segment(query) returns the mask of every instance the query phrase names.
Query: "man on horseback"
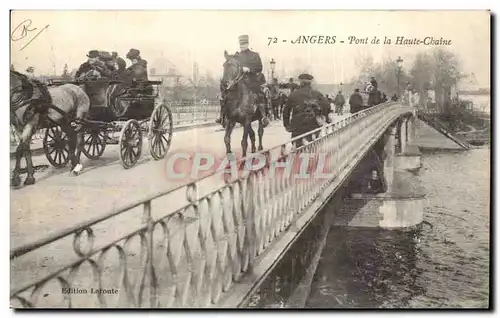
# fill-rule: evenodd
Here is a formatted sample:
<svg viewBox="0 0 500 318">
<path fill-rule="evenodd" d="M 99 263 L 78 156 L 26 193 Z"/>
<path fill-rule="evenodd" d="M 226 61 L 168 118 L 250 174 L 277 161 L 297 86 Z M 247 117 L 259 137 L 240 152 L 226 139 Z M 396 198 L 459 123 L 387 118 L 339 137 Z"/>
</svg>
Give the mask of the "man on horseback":
<svg viewBox="0 0 500 318">
<path fill-rule="evenodd" d="M 265 76 L 261 73 L 263 68 L 261 59 L 259 54 L 250 50 L 249 49 L 249 39 L 248 35 L 242 35 L 239 37 L 240 51 L 234 55 L 242 67 L 245 75 L 243 79 L 251 91 L 257 94 L 258 98 L 258 107 L 262 115 L 261 121 L 264 125 L 264 127 L 268 125 L 269 121 L 267 117 L 267 111 L 265 102 L 265 97 L 261 85 L 266 84 Z M 222 107 L 220 116 L 215 122 L 221 124 L 224 113 L 224 107 Z"/>
<path fill-rule="evenodd" d="M 313 76 L 306 74 L 299 75 L 300 87 L 291 94 L 283 111 L 283 122 L 284 126 L 288 132 L 291 132 L 291 137 L 293 138 L 313 130 L 320 127 L 320 126 L 317 120 L 318 117 L 326 117 L 326 121 L 330 122 L 329 116 L 330 106 L 327 100 L 319 91 L 315 90 L 311 87 Z M 296 147 L 302 146 L 302 140 L 295 141 Z M 292 118 L 290 122 L 290 112 L 292 112 Z M 312 136 L 308 136 L 308 140 L 312 140 Z"/>
<path fill-rule="evenodd" d="M 378 104 L 380 101 L 378 89 L 378 84 L 374 77 L 371 77 L 371 81 L 370 79 L 368 90 L 369 88 L 368 94 L 369 92 L 368 105 L 370 107 Z"/>
</svg>

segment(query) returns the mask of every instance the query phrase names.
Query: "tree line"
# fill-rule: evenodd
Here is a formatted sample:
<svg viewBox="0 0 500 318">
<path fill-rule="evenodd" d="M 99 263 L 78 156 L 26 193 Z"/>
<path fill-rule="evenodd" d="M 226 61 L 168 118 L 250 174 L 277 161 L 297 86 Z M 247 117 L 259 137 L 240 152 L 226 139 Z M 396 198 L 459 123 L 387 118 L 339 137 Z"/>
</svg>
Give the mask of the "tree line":
<svg viewBox="0 0 500 318">
<path fill-rule="evenodd" d="M 376 79 L 380 90 L 384 92 L 389 96 L 398 93 L 398 71 L 400 75 L 399 86 L 399 92 L 402 93 L 409 83 L 413 92 L 418 93 L 420 97 L 419 102 L 422 107 L 429 97 L 429 91 L 431 90 L 435 92 L 436 105 L 443 114 L 451 112 L 451 90 L 462 80 L 469 76 L 462 71 L 461 63 L 457 55 L 447 49 L 437 48 L 432 50 L 421 52 L 417 54 L 410 68 L 403 67 L 399 70 L 395 59 L 386 59 L 379 63 L 374 63 L 373 57 L 369 55 L 358 59 L 356 62 L 360 71 L 359 75 L 351 80 L 352 84 L 356 87 L 364 87 L 364 83 L 370 80 L 372 76 Z"/>
</svg>

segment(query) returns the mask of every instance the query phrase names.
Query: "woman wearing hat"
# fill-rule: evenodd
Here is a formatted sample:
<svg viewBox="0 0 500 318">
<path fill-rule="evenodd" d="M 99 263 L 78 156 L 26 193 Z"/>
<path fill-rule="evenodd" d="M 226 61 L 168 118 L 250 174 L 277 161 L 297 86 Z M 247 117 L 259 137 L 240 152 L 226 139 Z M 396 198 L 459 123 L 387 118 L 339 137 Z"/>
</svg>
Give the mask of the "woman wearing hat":
<svg viewBox="0 0 500 318">
<path fill-rule="evenodd" d="M 148 81 L 147 68 L 147 61 L 141 58 L 139 50 L 132 48 L 126 55 L 127 59 L 131 60 L 132 64 L 130 67 L 125 70 L 124 75 L 124 80 L 129 82 L 140 81 Z"/>
</svg>

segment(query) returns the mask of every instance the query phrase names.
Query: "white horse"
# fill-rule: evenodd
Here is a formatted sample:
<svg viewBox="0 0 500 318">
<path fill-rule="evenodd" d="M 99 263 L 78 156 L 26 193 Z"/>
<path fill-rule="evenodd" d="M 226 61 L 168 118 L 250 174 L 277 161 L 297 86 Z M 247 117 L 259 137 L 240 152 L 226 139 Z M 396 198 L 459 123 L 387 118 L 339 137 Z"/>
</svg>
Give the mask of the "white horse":
<svg viewBox="0 0 500 318">
<path fill-rule="evenodd" d="M 57 125 L 66 133 L 69 139 L 69 155 L 71 159 L 71 169 L 76 175 L 81 169 L 80 156 L 83 145 L 83 130 L 71 128 L 71 120 L 83 121 L 88 115 L 90 104 L 89 98 L 81 87 L 71 84 L 66 84 L 56 87 L 47 88 L 42 84 L 20 73 L 10 70 L 10 103 L 11 123 L 15 128 L 20 140 L 15 154 L 16 162 L 11 182 L 13 186 L 20 186 L 20 162 L 23 156 L 26 160 L 27 176 L 24 185 L 30 185 L 35 183 L 34 172 L 34 167 L 32 162 L 30 146 L 32 137 L 37 129 Z M 36 94 L 41 95 L 34 98 Z"/>
</svg>

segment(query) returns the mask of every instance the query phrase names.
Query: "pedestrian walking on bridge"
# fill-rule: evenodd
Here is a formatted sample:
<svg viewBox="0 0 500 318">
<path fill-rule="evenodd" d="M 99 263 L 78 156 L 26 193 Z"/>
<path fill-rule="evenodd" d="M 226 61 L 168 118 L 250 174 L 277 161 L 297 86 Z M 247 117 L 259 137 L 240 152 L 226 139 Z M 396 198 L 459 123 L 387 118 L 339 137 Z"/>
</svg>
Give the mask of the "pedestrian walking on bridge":
<svg viewBox="0 0 500 318">
<path fill-rule="evenodd" d="M 284 126 L 288 132 L 291 132 L 291 137 L 293 138 L 311 131 L 320 127 L 318 120 L 319 117 L 324 118 L 325 122 L 330 122 L 328 115 L 330 111 L 330 106 L 327 99 L 318 91 L 312 88 L 312 82 L 313 76 L 306 74 L 299 75 L 300 87 L 292 92 L 289 97 L 286 105 L 283 111 L 283 122 Z M 297 148 L 303 145 L 302 140 L 298 140 L 294 143 Z M 309 135 L 306 140 L 313 141 L 313 135 Z M 290 121 L 290 113 L 292 113 L 292 117 Z"/>
</svg>

